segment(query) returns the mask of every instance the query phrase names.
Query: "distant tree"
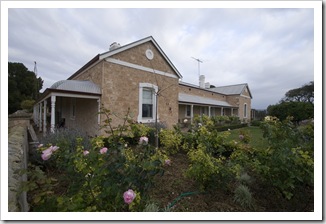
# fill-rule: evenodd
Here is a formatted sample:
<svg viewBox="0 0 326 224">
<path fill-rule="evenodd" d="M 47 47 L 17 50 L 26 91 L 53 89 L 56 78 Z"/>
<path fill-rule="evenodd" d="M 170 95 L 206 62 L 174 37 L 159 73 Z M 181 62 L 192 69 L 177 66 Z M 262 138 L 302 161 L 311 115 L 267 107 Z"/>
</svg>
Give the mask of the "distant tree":
<svg viewBox="0 0 326 224">
<path fill-rule="evenodd" d="M 12 62 L 8 62 L 8 110 L 9 114 L 13 113 L 18 110 L 22 108 L 21 103 L 26 100 L 36 100 L 40 95 L 39 91 L 43 88 L 43 80 L 39 77 L 38 79 L 34 72 L 30 71 L 21 63 Z"/>
<path fill-rule="evenodd" d="M 286 91 L 285 97 L 280 101 L 283 102 L 304 102 L 313 103 L 314 101 L 314 82 L 312 81 L 307 84 L 303 85 L 302 87 L 290 90 L 287 93 Z"/>
<path fill-rule="evenodd" d="M 32 112 L 33 110 L 33 106 L 35 102 L 35 100 L 25 100 L 21 102 L 21 108 L 28 111 L 28 112 Z"/>
<path fill-rule="evenodd" d="M 277 117 L 281 120 L 285 120 L 287 116 L 292 116 L 294 122 L 298 122 L 304 120 L 309 119 L 314 117 L 314 106 L 312 103 L 302 102 L 282 102 L 280 103 L 275 105 L 271 105 L 267 107 L 268 115 L 269 115 Z"/>
</svg>

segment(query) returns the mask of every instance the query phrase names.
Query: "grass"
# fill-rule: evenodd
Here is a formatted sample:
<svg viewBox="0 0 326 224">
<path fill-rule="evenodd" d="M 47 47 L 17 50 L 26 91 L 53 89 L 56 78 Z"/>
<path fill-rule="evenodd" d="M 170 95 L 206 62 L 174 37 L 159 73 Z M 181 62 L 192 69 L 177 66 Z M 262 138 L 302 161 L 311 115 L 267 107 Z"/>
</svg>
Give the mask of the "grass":
<svg viewBox="0 0 326 224">
<path fill-rule="evenodd" d="M 263 136 L 263 134 L 260 128 L 258 127 L 252 126 L 250 127 L 246 127 L 244 128 L 231 130 L 230 133 L 231 133 L 227 139 L 227 141 L 233 140 L 238 141 L 239 139 L 240 130 L 248 133 L 250 137 L 250 141 L 249 144 L 253 147 L 259 149 L 265 149 L 268 144 L 268 142 Z"/>
</svg>

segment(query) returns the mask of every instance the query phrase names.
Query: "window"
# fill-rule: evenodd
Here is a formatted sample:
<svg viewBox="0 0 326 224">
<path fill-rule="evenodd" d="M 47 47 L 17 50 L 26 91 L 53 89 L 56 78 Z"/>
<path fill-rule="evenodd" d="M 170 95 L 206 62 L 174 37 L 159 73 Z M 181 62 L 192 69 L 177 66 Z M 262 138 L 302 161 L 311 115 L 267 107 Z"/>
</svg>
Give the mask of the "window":
<svg viewBox="0 0 326 224">
<path fill-rule="evenodd" d="M 247 104 L 245 102 L 244 107 L 244 118 L 248 117 L 247 116 Z"/>
<path fill-rule="evenodd" d="M 153 89 L 145 88 L 143 88 L 142 93 L 142 118 L 149 118 L 153 119 Z"/>
<path fill-rule="evenodd" d="M 76 98 L 71 98 L 70 107 L 70 119 L 74 120 L 75 119 L 76 111 Z"/>
<path fill-rule="evenodd" d="M 156 107 L 156 95 L 155 95 L 158 90 L 158 87 L 152 84 L 148 83 L 140 83 L 139 86 L 139 107 L 138 122 L 147 123 L 153 122 L 155 121 L 156 113 L 155 109 Z"/>
<path fill-rule="evenodd" d="M 186 105 L 186 115 L 184 116 L 188 117 L 191 117 L 191 105 Z"/>
</svg>

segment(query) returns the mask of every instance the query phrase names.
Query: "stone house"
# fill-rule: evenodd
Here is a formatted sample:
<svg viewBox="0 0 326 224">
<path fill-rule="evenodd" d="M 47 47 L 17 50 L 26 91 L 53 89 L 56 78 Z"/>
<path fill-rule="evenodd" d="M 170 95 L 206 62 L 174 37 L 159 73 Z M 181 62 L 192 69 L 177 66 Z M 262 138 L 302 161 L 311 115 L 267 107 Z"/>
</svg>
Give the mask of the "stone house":
<svg viewBox="0 0 326 224">
<path fill-rule="evenodd" d="M 186 119 L 190 122 L 195 115 L 205 114 L 209 116 L 220 115 L 234 115 L 247 122 L 250 120 L 251 102 L 252 97 L 248 85 L 244 84 L 212 88 L 204 82 L 205 77 L 201 75 L 199 85 L 188 84 L 181 81 L 182 76 L 155 40 L 151 36 L 123 46 L 117 43 L 110 44 L 110 51 L 97 55 L 67 79 L 56 82 L 49 88 L 45 90 L 34 106 L 34 121 L 44 134 L 49 130 L 53 131 L 58 127 L 76 128 L 84 130 L 90 135 L 104 134 L 98 129 L 105 119 L 104 115 L 99 113 L 101 106 L 111 111 L 115 117 L 124 117 L 129 109 L 130 115 L 136 122 L 147 123 L 155 123 L 156 112 L 158 121 L 163 123 L 170 128 L 174 125 Z M 113 119 L 112 125 L 117 126 L 122 119 Z"/>
</svg>

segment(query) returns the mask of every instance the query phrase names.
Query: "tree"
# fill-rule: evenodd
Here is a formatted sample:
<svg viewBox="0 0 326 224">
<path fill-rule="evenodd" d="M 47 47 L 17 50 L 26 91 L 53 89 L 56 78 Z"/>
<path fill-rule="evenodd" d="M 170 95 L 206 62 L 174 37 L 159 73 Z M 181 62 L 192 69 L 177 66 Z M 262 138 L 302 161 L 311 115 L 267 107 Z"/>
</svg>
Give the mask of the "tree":
<svg viewBox="0 0 326 224">
<path fill-rule="evenodd" d="M 288 116 L 292 116 L 294 122 L 298 122 L 307 119 L 314 118 L 314 82 L 312 81 L 307 84 L 303 85 L 302 87 L 290 90 L 285 93 L 285 97 L 278 103 L 280 104 L 272 105 L 268 106 L 267 111 L 268 115 L 277 117 L 281 120 L 285 120 Z"/>
<path fill-rule="evenodd" d="M 273 116 L 278 117 L 281 121 L 286 119 L 289 115 L 293 117 L 293 121 L 297 123 L 297 122 L 308 119 L 313 118 L 314 114 L 314 106 L 312 103 L 302 102 L 281 102 L 281 103 L 274 105 L 272 105 L 268 106 L 267 110 L 269 115 Z"/>
<path fill-rule="evenodd" d="M 286 91 L 285 97 L 280 101 L 283 102 L 304 102 L 313 103 L 314 101 L 314 83 L 315 82 L 311 81 L 309 83 L 302 86 L 302 87 L 290 90 L 287 93 Z"/>
<path fill-rule="evenodd" d="M 12 62 L 8 62 L 8 110 L 9 114 L 21 109 L 21 103 L 26 100 L 36 100 L 40 95 L 39 91 L 43 88 L 43 80 L 39 77 L 38 79 L 34 72 L 28 70 L 22 63 Z"/>
</svg>

